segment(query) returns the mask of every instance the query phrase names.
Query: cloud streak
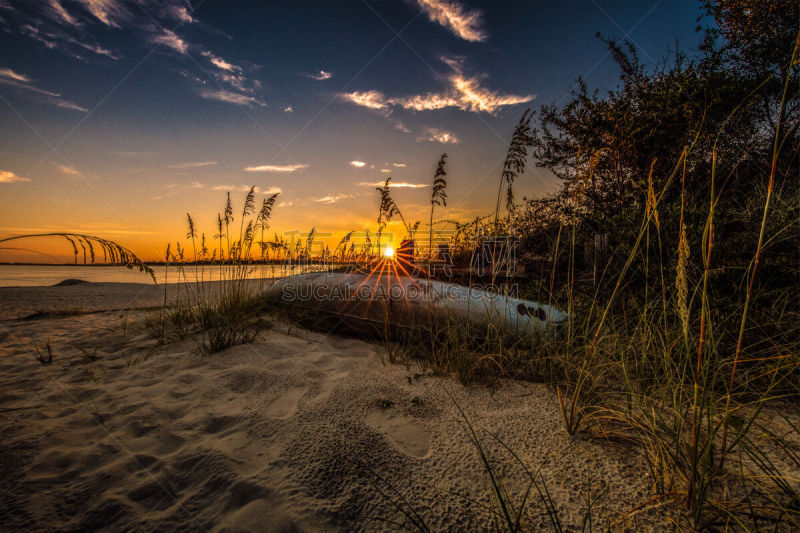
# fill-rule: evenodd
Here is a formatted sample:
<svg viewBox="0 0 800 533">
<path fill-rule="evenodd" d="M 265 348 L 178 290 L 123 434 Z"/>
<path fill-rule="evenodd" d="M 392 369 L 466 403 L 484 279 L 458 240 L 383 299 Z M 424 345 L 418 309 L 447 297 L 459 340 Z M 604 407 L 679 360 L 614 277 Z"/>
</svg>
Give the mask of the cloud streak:
<svg viewBox="0 0 800 533">
<path fill-rule="evenodd" d="M 251 186 L 245 185 L 218 185 L 211 187 L 211 190 L 218 191 L 222 190 L 227 191 L 239 190 L 244 192 L 248 192 L 251 188 Z M 279 187 L 271 187 L 265 190 L 258 187 L 254 187 L 253 190 L 256 193 L 261 193 L 269 195 L 282 193 L 282 189 Z"/>
<path fill-rule="evenodd" d="M 489 37 L 483 27 L 482 13 L 477 10 L 467 10 L 456 1 L 438 0 L 415 0 L 418 5 L 431 21 L 439 24 L 448 29 L 454 34 L 464 40 L 475 42 L 483 42 Z"/>
<path fill-rule="evenodd" d="M 31 180 L 27 178 L 16 175 L 15 173 L 10 171 L 0 170 L 0 184 L 5 183 L 30 182 Z"/>
<path fill-rule="evenodd" d="M 430 186 L 427 184 L 423 184 L 404 182 L 390 182 L 390 188 L 423 188 Z M 383 187 L 386 182 L 361 182 L 357 184 L 360 186 Z"/>
<path fill-rule="evenodd" d="M 64 165 L 53 163 L 61 172 L 67 175 L 77 177 L 81 176 L 81 173 L 75 169 L 71 167 Z"/>
<path fill-rule="evenodd" d="M 181 22 L 190 24 L 196 22 L 196 19 L 192 17 L 191 9 L 191 5 L 186 6 L 180 5 L 171 5 L 173 6 L 168 6 L 166 10 L 169 15 L 174 19 Z"/>
<path fill-rule="evenodd" d="M 322 81 L 330 79 L 333 77 L 333 73 L 324 70 L 320 70 L 315 73 L 305 74 L 303 75 L 311 79 L 317 80 L 318 81 Z"/>
<path fill-rule="evenodd" d="M 162 29 L 160 32 L 153 35 L 150 40 L 153 43 L 163 45 L 170 48 L 183 55 L 187 53 L 189 49 L 189 44 L 185 41 L 174 32 L 168 29 Z"/>
<path fill-rule="evenodd" d="M 30 7 L 30 0 L 0 0 L 0 6 L 6 6 L 10 20 L 3 22 L 16 32 L 36 41 L 48 49 L 57 50 L 85 63 L 95 59 L 118 60 L 122 55 L 90 39 L 97 26 L 102 26 L 100 34 L 105 38 L 109 32 L 131 32 L 142 42 L 151 46 L 155 44 L 183 56 L 195 52 L 205 57 L 210 64 L 204 70 L 216 85 L 211 91 L 208 79 L 201 79 L 179 71 L 193 82 L 192 90 L 206 99 L 241 105 L 266 105 L 259 98 L 261 83 L 249 75 L 259 67 L 251 65 L 243 67 L 209 50 L 199 42 L 194 42 L 178 32 L 177 27 L 200 23 L 194 16 L 191 1 L 185 0 L 40 0 L 35 8 Z M 85 111 L 82 107 L 67 101 L 53 104 L 66 108 Z M 202 25 L 206 31 L 213 31 L 206 25 Z"/>
<path fill-rule="evenodd" d="M 331 195 L 320 198 L 314 199 L 314 202 L 320 203 L 328 205 L 333 204 L 345 199 L 349 199 L 354 197 L 354 195 L 345 194 L 341 193 L 342 194 Z"/>
<path fill-rule="evenodd" d="M 207 87 L 207 80 L 194 77 L 184 70 L 183 75 L 192 79 L 199 86 L 198 94 L 204 98 L 239 105 L 255 105 L 264 106 L 268 105 L 257 97 L 257 92 L 261 87 L 261 83 L 257 80 L 250 79 L 242 66 L 237 65 L 208 50 L 204 50 L 199 53 L 209 61 L 210 67 L 206 74 L 216 82 L 217 88 L 211 89 Z"/>
<path fill-rule="evenodd" d="M 50 91 L 36 87 L 29 76 L 18 73 L 9 68 L 0 69 L 0 84 L 4 84 L 19 89 L 23 94 L 27 93 L 32 99 L 44 103 L 67 109 L 83 112 L 88 112 L 88 109 L 75 103 L 61 97 L 60 93 Z"/>
<path fill-rule="evenodd" d="M 130 12 L 124 7 L 122 3 L 115 0 L 79 0 L 83 7 L 97 19 L 107 26 L 118 28 L 120 27 L 120 23 L 130 18 Z"/>
<path fill-rule="evenodd" d="M 204 51 L 200 54 L 209 59 L 212 64 L 219 69 L 231 72 L 240 70 L 238 67 L 220 57 L 215 55 L 209 51 Z"/>
<path fill-rule="evenodd" d="M 355 91 L 351 93 L 344 93 L 340 94 L 340 98 L 344 100 L 360 106 L 372 109 L 384 109 L 389 107 L 389 102 L 381 92 L 375 90 L 365 91 L 366 92 Z"/>
<path fill-rule="evenodd" d="M 167 168 L 175 169 L 179 169 L 196 168 L 216 165 L 219 163 L 215 161 L 208 161 L 206 162 L 190 162 L 174 164 L 168 165 Z"/>
<path fill-rule="evenodd" d="M 25 75 L 14 72 L 12 69 L 6 68 L 2 68 L 0 71 L 0 77 L 7 80 L 14 81 L 22 83 L 28 83 L 32 80 Z"/>
<path fill-rule="evenodd" d="M 71 15 L 61 4 L 59 0 L 49 0 L 48 6 L 53 17 L 61 20 L 65 23 L 69 25 L 74 26 L 78 25 L 78 23 L 74 16 Z"/>
<path fill-rule="evenodd" d="M 442 61 L 451 68 L 452 74 L 446 78 L 449 85 L 448 89 L 441 93 L 430 93 L 400 97 L 388 97 L 378 90 L 361 91 L 339 94 L 342 100 L 367 108 L 377 110 L 382 110 L 394 107 L 417 111 L 435 110 L 447 108 L 454 108 L 470 112 L 484 112 L 490 114 L 494 114 L 502 107 L 524 103 L 534 100 L 535 96 L 530 94 L 525 95 L 503 94 L 481 86 L 479 77 L 470 77 L 464 74 L 461 60 L 442 57 Z"/>
<path fill-rule="evenodd" d="M 11 26 L 16 28 L 18 33 L 32 39 L 48 49 L 60 51 L 75 59 L 85 62 L 89 60 L 82 54 L 87 51 L 93 54 L 115 60 L 119 59 L 119 55 L 95 42 L 88 41 L 87 21 L 81 20 L 74 14 L 70 12 L 57 0 L 50 0 L 36 12 L 36 16 L 31 16 L 29 11 L 17 8 L 7 7 L 12 13 L 13 22 Z M 93 16 L 88 22 L 94 22 Z M 88 12 L 84 13 L 91 17 Z"/>
<path fill-rule="evenodd" d="M 253 105 L 266 106 L 267 104 L 254 97 L 239 93 L 223 89 L 216 90 L 210 89 L 204 89 L 199 92 L 199 95 L 203 98 L 237 105 L 248 106 Z"/>
<path fill-rule="evenodd" d="M 456 135 L 450 132 L 433 128 L 427 128 L 422 136 L 418 137 L 417 141 L 437 142 L 443 144 L 457 144 L 461 141 L 456 136 Z"/>
<path fill-rule="evenodd" d="M 366 163 L 362 161 L 354 160 L 355 161 L 350 161 L 349 164 L 354 167 L 361 168 L 365 166 L 367 164 Z"/>
<path fill-rule="evenodd" d="M 304 164 L 294 164 L 292 165 L 263 165 L 246 167 L 244 170 L 248 172 L 262 172 L 285 173 L 291 173 L 308 167 L 310 165 Z"/>
</svg>

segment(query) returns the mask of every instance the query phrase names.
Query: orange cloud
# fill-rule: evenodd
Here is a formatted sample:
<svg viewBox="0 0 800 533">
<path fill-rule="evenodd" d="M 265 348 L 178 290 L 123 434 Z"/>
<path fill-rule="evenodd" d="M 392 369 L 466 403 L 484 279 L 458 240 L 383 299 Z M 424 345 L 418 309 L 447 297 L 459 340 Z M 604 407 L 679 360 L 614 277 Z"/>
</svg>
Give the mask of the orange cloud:
<svg viewBox="0 0 800 533">
<path fill-rule="evenodd" d="M 169 47 L 181 54 L 186 54 L 189 47 L 185 41 L 172 31 L 164 28 L 160 33 L 155 35 L 151 38 L 151 42 Z"/>
<path fill-rule="evenodd" d="M 422 188 L 429 186 L 426 184 L 421 184 L 405 182 L 391 182 L 390 185 L 391 188 Z M 384 186 L 384 182 L 361 182 L 357 185 L 363 186 L 382 187 Z"/>
<path fill-rule="evenodd" d="M 31 180 L 28 178 L 22 177 L 17 175 L 13 172 L 0 170 L 0 183 L 30 182 Z"/>
<path fill-rule="evenodd" d="M 419 141 L 423 141 L 436 142 L 444 144 L 457 144 L 461 141 L 452 133 L 434 128 L 427 128 L 424 135 L 416 139 Z"/>
<path fill-rule="evenodd" d="M 246 167 L 244 170 L 248 172 L 266 172 L 289 173 L 297 171 L 308 167 L 310 165 L 304 164 L 295 164 L 291 165 L 266 165 L 254 166 Z"/>
<path fill-rule="evenodd" d="M 417 111 L 434 110 L 453 107 L 464 111 L 494 113 L 501 107 L 523 103 L 533 100 L 536 96 L 529 94 L 525 95 L 503 94 L 481 86 L 480 82 L 478 77 L 466 77 L 463 73 L 463 60 L 442 57 L 441 60 L 445 63 L 455 72 L 447 78 L 450 86 L 444 93 L 430 93 L 400 97 L 389 98 L 379 91 L 373 90 L 362 92 L 357 91 L 340 95 L 342 99 L 357 105 L 377 110 L 385 109 L 394 106 Z"/>
<path fill-rule="evenodd" d="M 357 91 L 350 93 L 341 94 L 340 97 L 345 100 L 360 106 L 372 109 L 384 109 L 388 107 L 387 101 L 382 93 L 371 89 L 370 91 L 362 92 Z"/>
<path fill-rule="evenodd" d="M 488 35 L 482 27 L 482 13 L 477 10 L 468 11 L 457 2 L 441 0 L 417 0 L 417 3 L 430 20 L 450 29 L 456 36 L 468 41 L 479 42 L 487 40 Z"/>
</svg>

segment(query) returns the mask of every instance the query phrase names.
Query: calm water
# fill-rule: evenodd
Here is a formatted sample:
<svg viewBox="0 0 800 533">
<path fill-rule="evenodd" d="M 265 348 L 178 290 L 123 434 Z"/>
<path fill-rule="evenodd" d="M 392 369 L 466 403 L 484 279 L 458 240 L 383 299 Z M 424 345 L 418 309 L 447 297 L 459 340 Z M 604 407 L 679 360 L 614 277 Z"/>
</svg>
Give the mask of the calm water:
<svg viewBox="0 0 800 533">
<path fill-rule="evenodd" d="M 15 286 L 49 286 L 54 285 L 66 279 L 80 279 L 91 282 L 153 283 L 150 276 L 135 269 L 128 269 L 124 267 L 100 266 L 76 266 L 0 265 L 0 287 Z M 297 267 L 286 267 L 279 265 L 259 265 L 248 267 L 247 277 L 256 279 L 278 277 L 303 272 L 325 270 L 324 266 L 316 265 Z M 220 269 L 216 266 L 197 267 L 197 275 L 194 266 L 186 266 L 179 281 L 200 279 L 207 280 L 220 280 Z M 168 282 L 178 282 L 178 270 L 171 266 L 166 273 Z M 154 267 L 157 281 L 163 283 L 165 272 L 163 266 Z"/>
</svg>

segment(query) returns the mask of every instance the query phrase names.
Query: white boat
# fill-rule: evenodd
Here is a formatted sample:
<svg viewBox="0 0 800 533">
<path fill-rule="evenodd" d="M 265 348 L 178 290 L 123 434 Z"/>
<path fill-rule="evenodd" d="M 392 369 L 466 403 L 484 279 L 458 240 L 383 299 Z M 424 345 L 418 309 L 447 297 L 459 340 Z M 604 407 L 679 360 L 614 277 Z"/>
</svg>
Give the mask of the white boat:
<svg viewBox="0 0 800 533">
<path fill-rule="evenodd" d="M 293 275 L 280 279 L 264 291 L 266 296 L 308 311 L 333 314 L 348 322 L 369 321 L 375 323 L 389 323 L 406 326 L 424 326 L 438 319 L 452 319 L 464 321 L 481 328 L 497 327 L 499 331 L 517 336 L 558 335 L 567 320 L 567 313 L 549 306 L 480 289 L 455 284 L 378 272 L 369 273 L 341 273 L 322 272 Z"/>
</svg>

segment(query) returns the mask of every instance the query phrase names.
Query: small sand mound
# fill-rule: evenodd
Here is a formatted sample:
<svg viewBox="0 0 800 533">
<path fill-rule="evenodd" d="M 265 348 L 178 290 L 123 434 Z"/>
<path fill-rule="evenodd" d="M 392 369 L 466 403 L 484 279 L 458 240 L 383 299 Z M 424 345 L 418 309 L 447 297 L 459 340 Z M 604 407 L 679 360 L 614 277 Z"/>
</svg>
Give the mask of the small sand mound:
<svg viewBox="0 0 800 533">
<path fill-rule="evenodd" d="M 80 279 L 73 278 L 69 278 L 62 281 L 53 285 L 55 287 L 66 286 L 70 286 L 89 283 L 88 281 Z"/>
</svg>

